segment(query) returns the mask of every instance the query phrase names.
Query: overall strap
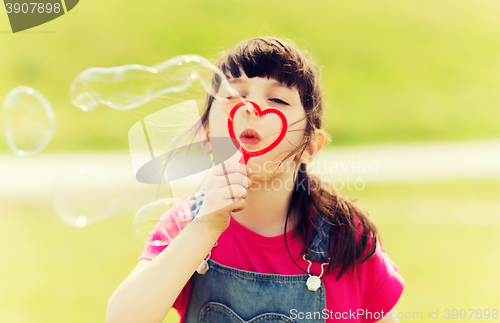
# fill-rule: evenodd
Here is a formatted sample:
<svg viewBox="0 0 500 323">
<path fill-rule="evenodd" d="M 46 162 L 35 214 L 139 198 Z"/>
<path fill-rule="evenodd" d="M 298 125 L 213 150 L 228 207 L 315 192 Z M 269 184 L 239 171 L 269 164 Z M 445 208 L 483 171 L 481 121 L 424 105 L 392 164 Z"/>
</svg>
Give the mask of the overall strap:
<svg viewBox="0 0 500 323">
<path fill-rule="evenodd" d="M 329 261 L 329 256 L 331 253 L 331 248 L 333 241 L 335 233 L 335 229 L 334 227 L 327 218 L 328 217 L 318 210 L 314 219 L 314 223 L 318 230 L 313 227 L 311 228 L 310 233 L 311 243 L 307 254 L 307 258 L 312 261 L 319 262 L 325 262 Z"/>
</svg>

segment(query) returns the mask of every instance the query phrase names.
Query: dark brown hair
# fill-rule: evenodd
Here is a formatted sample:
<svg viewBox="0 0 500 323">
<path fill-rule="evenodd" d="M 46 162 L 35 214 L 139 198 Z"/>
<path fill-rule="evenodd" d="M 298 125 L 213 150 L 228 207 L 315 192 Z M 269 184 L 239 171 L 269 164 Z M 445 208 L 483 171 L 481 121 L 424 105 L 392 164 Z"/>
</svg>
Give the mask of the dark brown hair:
<svg viewBox="0 0 500 323">
<path fill-rule="evenodd" d="M 315 225 L 313 219 L 314 211 L 319 211 L 326 215 L 329 223 L 334 226 L 335 232 L 326 274 L 332 273 L 338 269 L 337 280 L 349 269 L 354 270 L 357 264 L 367 261 L 375 252 L 377 239 L 381 236 L 376 227 L 368 218 L 368 212 L 352 200 L 338 193 L 335 187 L 319 180 L 316 176 L 307 173 L 306 165 L 302 163 L 298 166 L 297 176 L 286 219 L 287 223 L 292 209 L 298 216 L 296 230 L 304 244 L 302 254 L 307 253 L 311 241 L 310 230 L 321 232 Z M 274 79 L 298 91 L 307 121 L 303 140 L 283 161 L 297 153 L 301 156 L 310 141 L 314 139 L 315 130 L 322 128 L 323 107 L 319 68 L 305 53 L 298 50 L 288 42 L 272 37 L 261 37 L 247 40 L 222 53 L 216 65 L 228 78 L 239 78 L 242 70 L 249 78 L 258 77 Z M 201 117 L 201 123 L 207 130 L 210 110 L 214 97 L 208 97 L 206 108 Z M 213 82 L 216 88 L 220 81 L 215 75 Z M 355 217 L 358 223 L 358 228 L 355 227 Z M 306 185 L 297 185 L 305 181 Z M 285 226 L 285 241 L 286 239 L 286 224 Z M 370 248 L 366 250 L 370 242 Z"/>
</svg>

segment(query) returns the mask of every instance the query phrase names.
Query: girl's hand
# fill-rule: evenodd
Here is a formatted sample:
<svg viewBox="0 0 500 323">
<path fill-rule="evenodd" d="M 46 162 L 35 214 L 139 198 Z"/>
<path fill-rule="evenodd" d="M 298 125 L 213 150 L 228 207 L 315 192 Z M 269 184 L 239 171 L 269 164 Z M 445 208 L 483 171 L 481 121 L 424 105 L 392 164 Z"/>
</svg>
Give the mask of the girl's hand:
<svg viewBox="0 0 500 323">
<path fill-rule="evenodd" d="M 206 188 L 204 201 L 199 213 L 193 221 L 206 223 L 209 229 L 213 230 L 219 235 L 226 230 L 230 222 L 230 213 L 240 211 L 245 208 L 245 199 L 247 195 L 247 189 L 251 186 L 252 182 L 248 176 L 248 170 L 247 166 L 238 162 L 242 155 L 239 151 L 222 164 L 217 165 L 208 180 Z"/>
</svg>

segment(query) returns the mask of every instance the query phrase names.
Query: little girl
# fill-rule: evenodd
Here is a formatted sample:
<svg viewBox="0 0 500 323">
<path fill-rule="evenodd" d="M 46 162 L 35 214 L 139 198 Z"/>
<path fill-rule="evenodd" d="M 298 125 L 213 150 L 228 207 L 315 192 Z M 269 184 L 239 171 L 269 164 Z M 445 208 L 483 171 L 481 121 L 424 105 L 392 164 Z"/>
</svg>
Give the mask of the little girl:
<svg viewBox="0 0 500 323">
<path fill-rule="evenodd" d="M 172 307 L 179 312 L 182 322 L 223 323 L 238 322 L 330 322 L 337 320 L 352 322 L 398 322 L 395 307 L 405 285 L 395 263 L 388 257 L 380 243 L 380 234 L 363 209 L 306 171 L 306 164 L 312 161 L 325 142 L 326 136 L 322 129 L 322 99 L 318 68 L 305 55 L 285 41 L 269 37 L 246 40 L 224 53 L 218 61 L 218 66 L 242 97 L 259 105 L 263 110 L 270 107 L 281 110 L 288 121 L 286 137 L 268 154 L 250 158 L 247 165 L 238 162 L 240 156 L 236 155 L 216 167 L 209 177 L 205 188 L 181 201 L 174 216 L 188 213 L 193 220 L 167 247 L 153 245 L 153 237 L 161 232 L 162 220 L 154 229 L 136 267 L 110 298 L 107 311 L 106 323 L 122 323 L 161 322 Z M 207 152 L 211 152 L 210 137 L 228 137 L 227 106 L 210 96 L 201 120 L 207 137 Z M 249 143 L 259 142 L 259 133 L 255 130 Z"/>
</svg>

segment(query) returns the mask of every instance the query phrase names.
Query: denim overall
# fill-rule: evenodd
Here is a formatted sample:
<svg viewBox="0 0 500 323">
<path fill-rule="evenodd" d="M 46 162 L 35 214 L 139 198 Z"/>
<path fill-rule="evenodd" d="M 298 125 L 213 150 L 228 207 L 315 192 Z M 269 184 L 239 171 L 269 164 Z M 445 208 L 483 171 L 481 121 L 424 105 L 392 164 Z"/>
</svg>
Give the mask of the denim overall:
<svg viewBox="0 0 500 323">
<path fill-rule="evenodd" d="M 321 314 L 326 307 L 326 300 L 324 284 L 315 291 L 309 291 L 306 285 L 309 274 L 295 275 L 284 275 L 252 272 L 228 267 L 210 259 L 208 259 L 209 269 L 203 276 L 195 272 L 190 281 L 190 291 L 189 304 L 186 311 L 185 322 L 190 323 L 241 323 L 245 322 L 258 323 L 299 322 L 317 323 L 325 321 Z M 330 241 L 333 237 L 332 226 L 327 225 L 321 213 L 317 213 L 316 224 L 327 236 L 317 233 L 312 241 L 311 248 L 306 257 L 312 261 L 328 261 Z M 197 214 L 203 201 L 204 192 L 202 191 L 190 196 L 190 201 L 193 217 Z M 318 313 L 315 319 L 299 319 L 293 313 L 306 312 Z"/>
</svg>

